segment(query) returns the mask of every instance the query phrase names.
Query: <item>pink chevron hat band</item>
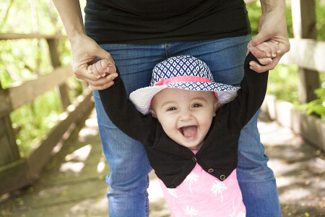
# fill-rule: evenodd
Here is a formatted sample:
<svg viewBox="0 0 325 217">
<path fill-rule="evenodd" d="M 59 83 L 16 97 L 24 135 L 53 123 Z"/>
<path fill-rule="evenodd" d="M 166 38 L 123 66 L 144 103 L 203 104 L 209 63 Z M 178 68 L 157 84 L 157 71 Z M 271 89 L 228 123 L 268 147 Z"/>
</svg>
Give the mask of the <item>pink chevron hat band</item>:
<svg viewBox="0 0 325 217">
<path fill-rule="evenodd" d="M 158 86 L 171 83 L 178 82 L 212 82 L 209 79 L 201 77 L 193 76 L 180 76 L 178 77 L 174 77 L 166 79 L 162 78 L 157 82 L 153 85 L 155 86 Z"/>
<path fill-rule="evenodd" d="M 177 56 L 169 58 L 157 64 L 153 70 L 150 86 L 133 91 L 130 95 L 130 99 L 141 113 L 146 114 L 149 112 L 151 100 L 157 93 L 167 88 L 175 88 L 196 91 L 213 91 L 218 98 L 221 104 L 231 101 L 237 94 L 238 87 L 221 83 L 218 83 L 214 81 L 212 73 L 206 63 L 199 59 L 192 56 Z"/>
<path fill-rule="evenodd" d="M 201 77 L 193 76 L 181 76 L 177 77 L 174 77 L 166 79 L 162 78 L 157 82 L 153 85 L 155 86 L 159 86 L 171 83 L 180 82 L 205 82 L 210 83 L 211 81 L 209 79 Z M 215 97 L 218 97 L 217 93 L 215 92 L 214 91 Z"/>
</svg>

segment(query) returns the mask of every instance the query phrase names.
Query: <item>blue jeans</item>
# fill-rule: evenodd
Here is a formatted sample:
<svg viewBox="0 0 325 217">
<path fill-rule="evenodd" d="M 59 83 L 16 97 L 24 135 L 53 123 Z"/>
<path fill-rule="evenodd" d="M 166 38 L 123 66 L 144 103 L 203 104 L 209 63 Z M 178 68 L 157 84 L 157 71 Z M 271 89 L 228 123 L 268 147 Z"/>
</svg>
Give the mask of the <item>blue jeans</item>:
<svg viewBox="0 0 325 217">
<path fill-rule="evenodd" d="M 247 44 L 252 36 L 248 35 L 239 37 L 191 42 L 151 44 L 106 44 L 101 46 L 110 53 L 119 69 L 128 94 L 137 89 L 149 85 L 153 67 L 159 62 L 171 56 L 182 55 L 192 55 L 206 62 L 214 76 L 215 81 L 238 86 L 243 76 L 243 65 L 245 57 Z M 110 167 L 110 173 L 105 180 L 109 186 L 109 191 L 107 195 L 109 203 L 109 217 L 143 217 L 148 216 L 148 199 L 146 190 L 148 186 L 148 174 L 151 169 L 143 146 L 138 142 L 128 137 L 116 128 L 107 117 L 102 105 L 97 91 L 94 91 L 95 103 L 98 119 L 99 128 L 103 149 Z M 259 133 L 257 129 L 258 112 L 242 131 L 239 143 L 239 160 L 237 173 L 245 204 L 247 208 L 247 216 L 268 217 L 276 217 L 281 216 L 275 179 L 272 171 L 267 166 L 268 157 L 264 155 L 264 147 L 260 142 Z"/>
</svg>

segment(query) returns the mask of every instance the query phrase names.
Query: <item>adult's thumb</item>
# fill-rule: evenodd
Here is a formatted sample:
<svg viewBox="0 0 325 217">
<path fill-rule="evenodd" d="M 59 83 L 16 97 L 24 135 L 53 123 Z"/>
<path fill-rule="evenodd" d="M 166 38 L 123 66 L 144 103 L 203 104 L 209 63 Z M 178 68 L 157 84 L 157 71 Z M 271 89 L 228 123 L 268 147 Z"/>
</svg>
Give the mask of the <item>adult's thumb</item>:
<svg viewBox="0 0 325 217">
<path fill-rule="evenodd" d="M 111 54 L 105 50 L 100 47 L 99 48 L 97 52 L 97 54 L 96 54 L 99 59 L 107 59 L 113 63 L 114 65 L 115 63 L 112 57 L 111 58 Z"/>
<path fill-rule="evenodd" d="M 268 41 L 267 35 L 263 34 L 263 32 L 258 33 L 256 36 L 254 36 L 250 42 L 249 41 L 248 47 L 253 46 L 255 47 L 260 44 L 266 41 L 267 39 Z"/>
</svg>

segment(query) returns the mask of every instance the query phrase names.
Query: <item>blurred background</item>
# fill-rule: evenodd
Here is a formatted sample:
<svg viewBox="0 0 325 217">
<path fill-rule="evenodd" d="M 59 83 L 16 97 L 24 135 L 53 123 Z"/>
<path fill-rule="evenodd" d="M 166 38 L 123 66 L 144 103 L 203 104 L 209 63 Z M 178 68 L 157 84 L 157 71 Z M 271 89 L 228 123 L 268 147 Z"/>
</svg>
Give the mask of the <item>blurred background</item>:
<svg viewBox="0 0 325 217">
<path fill-rule="evenodd" d="M 53 69 L 46 40 L 41 38 L 33 39 L 9 40 L 0 40 L 0 79 L 2 88 L 5 89 L 17 84 L 44 74 L 51 73 Z M 46 35 L 66 35 L 63 26 L 56 10 L 51 0 L 2 0 L 0 3 L 0 33 L 17 33 L 28 34 L 32 33 Z M 62 113 L 56 87 L 52 91 L 47 92 L 43 95 L 38 97 L 32 102 L 22 106 L 10 114 L 13 127 L 17 132 L 16 141 L 19 148 L 19 152 L 21 156 L 25 156 L 42 137 L 48 131 L 54 126 L 59 119 L 59 114 Z M 298 65 L 278 65 L 274 73 L 270 73 L 270 82 L 268 88 L 268 93 L 274 95 L 278 98 L 292 103 L 295 105 L 299 105 L 298 94 Z M 317 39 L 319 41 L 325 41 L 325 0 L 315 0 Z M 61 66 L 67 66 L 72 60 L 70 49 L 70 45 L 67 38 L 60 38 L 58 45 L 58 49 Z M 251 3 L 247 6 L 252 29 L 254 36 L 258 31 L 258 21 L 261 15 L 261 8 L 259 1 Z M 318 104 L 310 105 L 314 107 L 313 111 L 325 118 L 325 73 L 319 73 L 320 79 L 320 87 L 318 97 L 321 99 Z M 72 76 L 67 82 L 70 89 L 69 93 L 69 97 L 73 99 L 82 92 L 81 83 Z M 287 20 L 289 37 L 293 38 L 292 14 L 291 9 L 291 0 L 287 0 Z M 84 0 L 80 2 L 83 8 L 86 5 Z M 317 105 L 323 107 L 323 109 L 317 109 Z"/>
<path fill-rule="evenodd" d="M 91 196 L 95 198 L 100 197 L 100 205 L 106 209 L 107 204 L 103 198 L 107 189 L 104 179 L 108 172 L 106 161 L 102 154 L 96 124 L 91 93 L 86 83 L 75 78 L 71 69 L 72 56 L 69 42 L 67 38 L 61 21 L 51 0 L 0 0 L 0 7 L 0 192 L 0 203 L 14 197 L 15 199 L 11 204 L 16 210 L 20 210 L 15 206 L 34 207 L 38 204 L 27 204 L 21 198 L 16 196 L 21 194 L 20 188 L 33 192 L 33 184 L 38 180 L 44 183 L 51 178 L 40 172 L 53 168 L 58 168 L 57 179 L 65 180 L 60 171 L 72 171 L 75 177 L 80 176 L 79 172 L 86 166 L 79 163 L 86 161 L 89 155 L 94 154 L 96 161 L 91 163 L 85 179 L 99 180 L 102 190 Z M 325 71 L 324 66 L 325 58 L 325 0 L 306 1 L 286 0 L 286 15 L 289 37 L 292 44 L 291 53 L 283 57 L 283 61 L 270 74 L 266 102 L 262 109 L 269 118 L 276 120 L 282 125 L 290 128 L 312 144 L 315 150 L 299 150 L 302 157 L 309 152 L 318 159 L 323 159 L 325 147 Z M 261 15 L 261 7 L 259 1 L 249 0 L 247 6 L 253 37 L 258 31 L 258 22 Z M 75 147 L 62 147 L 64 142 L 71 136 L 78 137 L 80 144 Z M 307 211 L 301 211 L 299 215 L 292 211 L 285 211 L 286 216 L 325 216 L 321 214 L 310 215 Z M 4 208 L 0 206 L 0 216 L 16 216 L 10 207 Z M 322 210 L 325 206 L 325 196 L 315 201 Z M 59 164 L 60 157 L 53 157 L 61 150 L 64 154 L 62 158 L 67 164 Z M 78 123 L 85 123 L 86 119 L 86 129 L 80 127 L 78 133 L 74 135 L 74 130 L 78 127 Z M 270 108 L 271 104 L 280 104 L 276 102 L 281 102 L 285 106 L 280 108 L 274 107 Z M 87 139 L 87 135 L 94 135 L 97 137 L 90 143 Z M 102 216 L 94 211 L 89 213 L 84 216 Z M 324 177 L 324 170 L 317 167 L 320 177 Z M 290 111 L 295 110 L 300 114 L 283 112 L 289 107 Z M 69 198 L 67 191 L 62 190 L 61 196 Z M 304 81 L 309 75 L 313 76 L 313 81 Z M 291 143 L 298 144 L 298 142 L 290 137 Z M 18 212 L 17 216 L 26 216 L 23 212 Z M 85 0 L 80 0 L 81 6 L 85 6 Z M 296 17 L 308 22 L 307 26 Z M 301 38 L 309 38 L 309 41 L 300 41 Z M 325 169 L 324 161 L 318 160 Z M 75 216 L 68 214 L 62 213 L 62 216 Z M 76 178 L 72 181 L 83 182 Z M 299 27 L 294 27 L 299 25 L 302 29 L 299 33 Z M 81 189 L 77 186 L 75 192 Z M 37 216 L 35 213 L 28 216 Z M 285 119 L 290 115 L 290 120 Z M 71 181 L 71 176 L 66 179 Z M 51 197 L 49 192 L 47 198 Z"/>
</svg>

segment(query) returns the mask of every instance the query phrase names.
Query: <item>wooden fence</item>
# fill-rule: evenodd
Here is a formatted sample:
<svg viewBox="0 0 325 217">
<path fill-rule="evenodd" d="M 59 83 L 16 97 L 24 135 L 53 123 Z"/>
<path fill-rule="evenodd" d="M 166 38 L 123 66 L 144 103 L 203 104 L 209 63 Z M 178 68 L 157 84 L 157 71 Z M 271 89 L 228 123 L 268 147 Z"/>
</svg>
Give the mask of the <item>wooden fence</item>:
<svg viewBox="0 0 325 217">
<path fill-rule="evenodd" d="M 292 9 L 292 14 L 294 38 L 290 40 L 291 50 L 283 56 L 280 63 L 283 64 L 295 64 L 299 66 L 298 74 L 299 78 L 298 90 L 299 94 L 299 100 L 301 104 L 309 102 L 317 97 L 316 96 L 313 91 L 320 87 L 319 73 L 325 72 L 325 42 L 316 40 L 317 33 L 316 28 L 315 1 L 305 0 L 294 0 L 291 5 Z M 325 151 L 325 123 L 315 116 L 306 116 L 304 111 L 298 110 L 290 103 L 275 99 L 275 96 L 267 96 L 262 107 L 262 111 L 268 112 L 271 118 L 276 120 L 283 125 L 291 128 L 295 132 L 302 135 L 308 142 L 324 151 Z"/>
<path fill-rule="evenodd" d="M 73 122 L 77 119 L 79 115 L 92 108 L 93 104 L 90 99 L 92 93 L 87 88 L 76 102 L 71 103 L 67 96 L 68 90 L 65 82 L 68 77 L 73 76 L 71 66 L 61 68 L 59 58 L 56 48 L 56 42 L 58 37 L 51 35 L 43 35 L 31 34 L 27 35 L 11 34 L 0 34 L 0 40 L 7 40 L 32 38 L 45 38 L 48 42 L 52 63 L 55 69 L 52 73 L 24 83 L 18 86 L 10 88 L 4 90 L 0 88 L 0 173 L 0 195 L 7 192 L 32 184 L 39 176 L 41 171 L 50 159 L 54 148 L 60 141 L 62 136 Z M 315 99 L 314 90 L 319 87 L 319 71 L 325 72 L 325 42 L 316 42 L 315 13 L 315 2 L 308 0 L 293 0 L 292 6 L 294 33 L 295 37 L 290 40 L 291 50 L 281 60 L 281 64 L 297 64 L 299 67 L 299 90 L 300 102 L 304 103 Z M 15 136 L 10 117 L 10 113 L 21 106 L 33 100 L 38 96 L 54 87 L 59 85 L 62 108 L 66 109 L 72 103 L 76 108 L 72 111 L 65 110 L 66 118 L 60 121 L 51 131 L 35 150 L 28 157 L 20 158 Z M 304 138 L 323 150 L 325 150 L 325 123 L 314 117 L 306 117 L 302 111 L 295 110 L 292 104 L 278 100 L 268 95 L 262 107 L 262 111 L 268 112 L 271 118 L 278 120 L 281 124 L 290 127 L 296 132 L 301 134 Z"/>
<path fill-rule="evenodd" d="M 0 33 L 0 40 L 39 39 L 46 39 L 48 44 L 51 61 L 54 69 L 52 73 L 40 76 L 35 79 L 27 81 L 19 85 L 5 89 L 0 88 L 0 172 L 0 195 L 32 184 L 40 175 L 42 170 L 52 157 L 54 148 L 59 145 L 63 135 L 65 134 L 70 126 L 93 107 L 93 103 L 91 100 L 92 92 L 88 88 L 84 88 L 83 92 L 74 102 L 70 102 L 68 95 L 69 89 L 65 82 L 69 77 L 74 76 L 71 65 L 65 67 L 61 67 L 59 56 L 57 49 L 57 42 L 60 37 L 54 35 L 22 34 L 6 34 Z M 55 87 L 59 87 L 61 105 L 65 114 L 63 119 L 58 122 L 31 153 L 24 158 L 20 157 L 15 135 L 10 118 L 10 113 L 23 105 L 32 101 L 38 96 L 50 90 Z M 69 107 L 74 109 L 66 109 Z"/>
</svg>

